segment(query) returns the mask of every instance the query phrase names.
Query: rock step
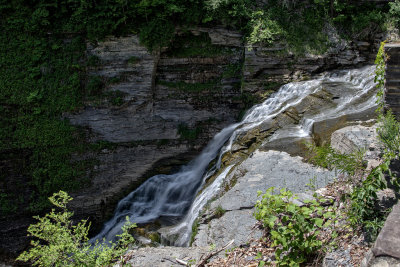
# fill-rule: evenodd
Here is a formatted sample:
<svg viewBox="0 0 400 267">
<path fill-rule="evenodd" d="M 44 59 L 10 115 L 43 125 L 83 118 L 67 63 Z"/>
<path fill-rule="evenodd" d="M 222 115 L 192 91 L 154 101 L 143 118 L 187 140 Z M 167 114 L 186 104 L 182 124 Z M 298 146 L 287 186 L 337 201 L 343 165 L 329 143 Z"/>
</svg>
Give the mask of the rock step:
<svg viewBox="0 0 400 267">
<path fill-rule="evenodd" d="M 146 247 L 135 250 L 128 251 L 125 255 L 125 257 L 131 257 L 131 259 L 127 261 L 130 266 L 151 267 L 182 267 L 183 265 L 177 262 L 176 259 L 179 259 L 194 265 L 195 263 L 200 261 L 201 256 L 209 252 L 209 247 L 198 247 L 194 248 L 190 247 L 162 247 L 154 248 L 150 247 Z"/>
<path fill-rule="evenodd" d="M 400 259 L 400 226 L 399 228 L 400 222 L 400 202 L 394 206 L 385 223 L 384 226 L 379 234 L 374 246 L 373 252 L 376 257 L 383 256 L 387 256 L 395 258 Z"/>
</svg>

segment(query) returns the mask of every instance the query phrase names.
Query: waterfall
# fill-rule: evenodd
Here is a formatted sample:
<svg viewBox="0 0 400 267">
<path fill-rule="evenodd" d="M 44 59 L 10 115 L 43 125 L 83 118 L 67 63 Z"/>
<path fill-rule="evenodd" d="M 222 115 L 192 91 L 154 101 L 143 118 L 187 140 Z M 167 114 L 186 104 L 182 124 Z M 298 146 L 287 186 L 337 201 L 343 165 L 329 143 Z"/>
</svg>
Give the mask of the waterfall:
<svg viewBox="0 0 400 267">
<path fill-rule="evenodd" d="M 181 167 L 180 171 L 174 174 L 168 175 L 163 174 L 154 176 L 145 181 L 144 183 L 119 202 L 116 209 L 114 217 L 104 225 L 103 230 L 96 236 L 91 241 L 105 238 L 107 241 L 112 240 L 121 232 L 121 228 L 125 221 L 127 215 L 136 223 L 145 223 L 153 221 L 162 216 L 176 218 L 183 216 L 190 207 L 195 196 L 204 181 L 202 178 L 207 167 L 212 160 L 217 156 L 220 149 L 236 128 L 238 124 L 234 124 L 224 129 L 215 136 L 198 157 L 185 166 Z"/>
<path fill-rule="evenodd" d="M 310 135 L 314 121 L 321 121 L 367 110 L 375 106 L 376 96 L 372 93 L 375 86 L 373 74 L 376 66 L 370 66 L 359 69 L 333 72 L 324 74 L 312 80 L 300 82 L 295 82 L 284 85 L 274 94 L 262 103 L 254 106 L 246 114 L 243 120 L 239 123 L 228 126 L 216 135 L 198 157 L 180 169 L 177 173 L 168 175 L 157 175 L 150 178 L 139 187 L 119 202 L 113 218 L 104 225 L 103 229 L 92 241 L 99 239 L 113 240 L 120 231 L 127 215 L 135 223 L 144 223 L 151 222 L 160 217 L 166 217 L 182 219 L 178 224 L 170 228 L 171 233 L 179 234 L 175 245 L 184 246 L 188 244 L 193 222 L 206 203 L 214 196 L 223 180 L 233 166 L 228 167 L 220 173 L 213 183 L 209 186 L 195 199 L 195 197 L 207 178 L 211 176 L 220 167 L 222 155 L 230 150 L 237 137 L 255 127 L 272 119 L 290 107 L 300 103 L 307 96 L 328 87 L 334 92 L 340 93 L 340 97 L 333 107 L 323 110 L 317 114 L 311 114 L 303 117 L 298 125 L 294 125 L 285 129 L 278 130 L 274 135 L 270 137 L 270 141 L 285 137 L 305 137 Z M 207 173 L 207 166 L 218 156 L 217 163 Z"/>
</svg>

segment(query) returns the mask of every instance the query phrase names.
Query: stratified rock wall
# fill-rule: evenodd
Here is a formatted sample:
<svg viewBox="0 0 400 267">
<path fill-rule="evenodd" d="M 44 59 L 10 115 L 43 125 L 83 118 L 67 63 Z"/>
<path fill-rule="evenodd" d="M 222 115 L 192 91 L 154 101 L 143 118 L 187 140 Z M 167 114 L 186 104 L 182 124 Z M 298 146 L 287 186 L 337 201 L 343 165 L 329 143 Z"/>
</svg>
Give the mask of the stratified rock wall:
<svg viewBox="0 0 400 267">
<path fill-rule="evenodd" d="M 219 27 L 214 28 L 198 28 L 187 31 L 178 30 L 176 40 L 170 48 L 151 53 L 141 46 L 137 36 L 111 37 L 101 43 L 88 45 L 87 55 L 98 60 L 97 64 L 90 69 L 90 74 L 101 78 L 105 82 L 104 95 L 119 95 L 117 103 L 111 97 L 88 101 L 83 109 L 73 114 L 65 115 L 74 124 L 84 126 L 91 135 L 91 141 L 103 140 L 113 143 L 114 149 L 104 149 L 95 156 L 100 162 L 95 168 L 91 186 L 74 194 L 75 199 L 72 205 L 79 217 L 89 217 L 100 223 L 110 216 L 118 200 L 153 174 L 170 171 L 191 158 L 222 128 L 236 121 L 240 112 L 278 89 L 280 84 L 295 80 L 305 79 L 323 71 L 372 63 L 379 40 L 346 42 L 340 39 L 332 29 L 327 29 L 332 47 L 322 56 L 308 55 L 297 57 L 286 52 L 282 43 L 268 48 L 255 46 L 252 50 L 244 44 L 241 34 Z M 197 37 L 202 43 L 196 45 Z M 191 50 L 193 44 L 198 51 Z"/>
<path fill-rule="evenodd" d="M 387 107 L 391 109 L 398 119 L 400 119 L 400 43 L 390 43 L 385 45 L 385 52 L 388 56 L 386 60 L 386 74 L 385 79 L 386 77 L 385 88 L 385 103 Z"/>
<path fill-rule="evenodd" d="M 236 77 L 237 70 L 231 68 L 240 66 L 243 58 L 243 51 L 240 34 L 219 28 L 213 29 L 199 29 L 185 34 L 193 37 L 200 36 L 202 43 L 199 49 L 207 48 L 216 53 L 208 55 L 196 56 L 189 49 L 189 55 L 184 52 L 192 47 L 179 47 L 182 51 L 165 50 L 151 53 L 140 44 L 137 35 L 118 38 L 112 37 L 98 44 L 88 44 L 87 54 L 89 59 L 95 59 L 96 63 L 90 70 L 90 75 L 101 79 L 105 85 L 102 98 L 87 101 L 86 106 L 78 112 L 65 116 L 70 119 L 71 123 L 85 127 L 91 135 L 91 141 L 105 141 L 113 143 L 113 148 L 105 148 L 95 156 L 100 162 L 95 168 L 91 186 L 75 193 L 72 207 L 79 217 L 90 218 L 95 221 L 102 222 L 111 215 L 118 200 L 152 175 L 162 172 L 167 173 L 188 161 L 221 129 L 237 120 L 239 112 L 243 107 L 241 103 L 240 78 Z M 120 95 L 119 103 L 115 103 L 111 97 L 106 97 L 116 93 Z"/>
</svg>

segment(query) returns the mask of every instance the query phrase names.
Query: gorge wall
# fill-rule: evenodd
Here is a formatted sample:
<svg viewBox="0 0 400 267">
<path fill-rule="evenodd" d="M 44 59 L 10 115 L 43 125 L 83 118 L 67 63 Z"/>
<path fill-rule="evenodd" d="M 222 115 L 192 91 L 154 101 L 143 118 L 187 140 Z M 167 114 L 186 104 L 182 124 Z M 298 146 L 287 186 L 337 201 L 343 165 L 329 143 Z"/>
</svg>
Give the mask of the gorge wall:
<svg viewBox="0 0 400 267">
<path fill-rule="evenodd" d="M 294 80 L 306 79 L 314 74 L 327 70 L 370 63 L 374 60 L 377 42 L 345 42 L 333 34 L 330 36 L 333 46 L 327 53 L 321 56 L 308 55 L 301 57 L 284 54 L 284 44 L 268 48 L 255 46 L 251 51 L 243 44 L 240 34 L 220 28 L 210 29 L 199 28 L 180 35 L 170 49 L 156 53 L 150 53 L 139 44 L 137 36 L 110 39 L 96 45 L 88 45 L 88 55 L 98 58 L 97 66 L 93 67 L 93 75 L 99 76 L 106 84 L 105 91 L 120 95 L 121 103 L 115 104 L 112 98 L 104 100 L 100 103 L 93 101 L 78 113 L 67 115 L 72 123 L 84 126 L 91 132 L 93 140 L 105 140 L 114 144 L 113 149 L 105 148 L 99 154 L 100 163 L 97 167 L 90 187 L 74 195 L 75 199 L 73 206 L 77 214 L 90 217 L 96 221 L 102 221 L 111 214 L 118 199 L 130 191 L 154 172 L 168 172 L 192 157 L 223 127 L 237 120 L 240 112 L 275 91 L 281 84 Z M 193 48 L 195 39 L 197 49 Z"/>
<path fill-rule="evenodd" d="M 198 28 L 183 32 L 179 32 L 175 42 L 167 49 L 151 53 L 139 44 L 137 35 L 118 38 L 112 37 L 101 43 L 88 45 L 87 55 L 96 59 L 96 64 L 91 71 L 93 76 L 99 77 L 105 84 L 105 90 L 111 97 L 90 102 L 78 113 L 66 115 L 72 123 L 86 127 L 90 133 L 93 141 L 104 140 L 113 144 L 112 149 L 106 147 L 98 155 L 99 161 L 90 187 L 74 194 L 73 207 L 76 213 L 99 222 L 110 216 L 118 200 L 152 174 L 169 172 L 195 155 L 219 130 L 238 119 L 245 109 L 267 97 L 283 84 L 290 81 L 307 79 L 313 75 L 328 70 L 372 63 L 381 35 L 372 40 L 354 41 L 344 41 L 335 34 L 334 29 L 328 29 L 331 47 L 325 54 L 317 56 L 313 55 L 296 56 L 285 52 L 285 44 L 277 44 L 272 47 L 255 46 L 251 49 L 244 44 L 239 33 L 220 28 Z"/>
<path fill-rule="evenodd" d="M 386 106 L 392 110 L 394 115 L 399 119 L 400 117 L 400 43 L 389 43 L 385 45 L 385 52 L 387 55 L 386 61 L 385 88 L 385 100 Z"/>
<path fill-rule="evenodd" d="M 82 126 L 87 132 L 91 142 L 100 144 L 101 149 L 97 152 L 88 152 L 88 157 L 96 158 L 97 162 L 93 170 L 90 186 L 72 194 L 74 198 L 71 207 L 78 218 L 91 219 L 94 231 L 98 231 L 104 221 L 111 216 L 118 201 L 145 180 L 155 174 L 172 172 L 195 156 L 217 132 L 226 126 L 238 120 L 245 110 L 264 99 L 277 90 L 281 84 L 297 80 L 304 80 L 324 71 L 373 63 L 379 43 L 383 35 L 372 37 L 368 40 L 345 41 L 336 34 L 334 29 L 327 29 L 331 46 L 327 52 L 322 55 L 306 55 L 300 56 L 289 53 L 285 44 L 277 44 L 271 47 L 255 46 L 250 49 L 243 41 L 241 34 L 219 27 L 213 28 L 198 28 L 177 32 L 177 37 L 169 48 L 150 53 L 140 44 L 137 36 L 109 37 L 103 42 L 87 45 L 87 59 L 93 62 L 87 83 L 93 84 L 94 90 L 102 90 L 101 96 L 89 100 L 81 110 L 65 115 L 72 124 Z M 24 248 L 27 239 L 25 230 L 32 221 L 25 218 L 16 218 L 16 220 L 2 224 L 1 237 L 1 249 L 5 251 L 19 251 Z"/>
</svg>

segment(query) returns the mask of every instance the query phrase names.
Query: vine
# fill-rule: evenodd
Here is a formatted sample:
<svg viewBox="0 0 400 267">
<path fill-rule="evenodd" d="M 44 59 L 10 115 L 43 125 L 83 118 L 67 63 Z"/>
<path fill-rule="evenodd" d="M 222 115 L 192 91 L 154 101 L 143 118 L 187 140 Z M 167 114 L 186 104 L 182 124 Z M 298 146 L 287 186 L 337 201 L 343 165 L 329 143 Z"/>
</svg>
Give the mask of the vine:
<svg viewBox="0 0 400 267">
<path fill-rule="evenodd" d="M 384 106 L 384 98 L 385 90 L 384 86 L 385 80 L 385 67 L 386 69 L 385 61 L 386 57 L 387 59 L 387 54 L 385 53 L 384 48 L 386 41 L 382 41 L 376 57 L 375 62 L 376 66 L 374 82 L 378 84 L 376 86 L 378 89 L 377 98 L 378 96 L 377 102 L 378 106 L 376 110 L 377 114 L 382 114 Z"/>
</svg>

